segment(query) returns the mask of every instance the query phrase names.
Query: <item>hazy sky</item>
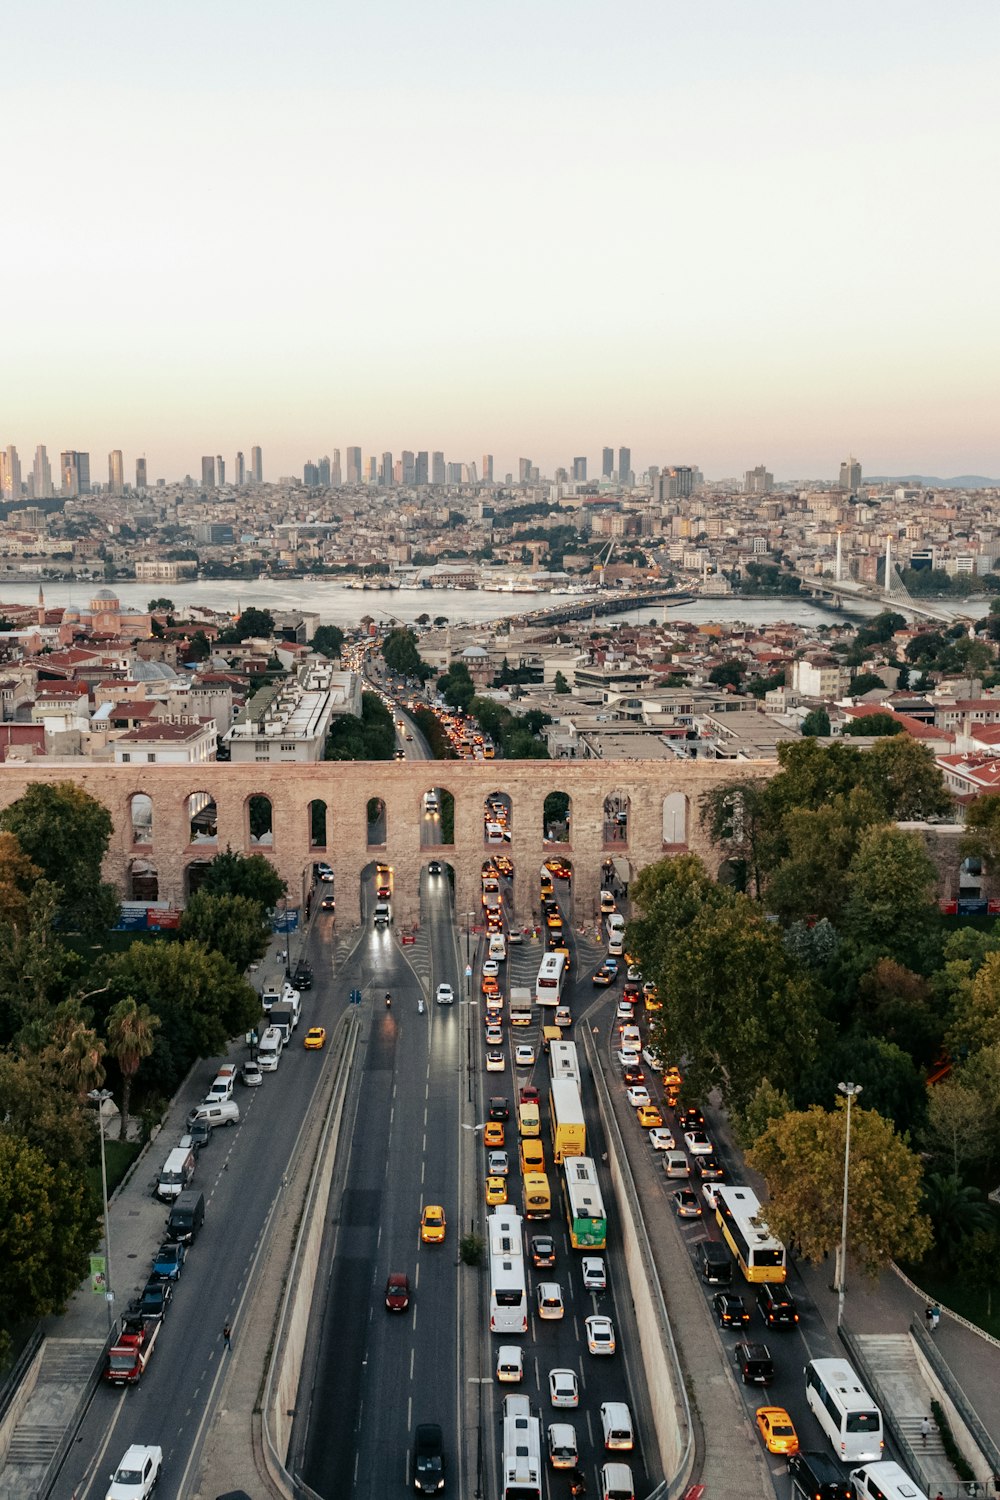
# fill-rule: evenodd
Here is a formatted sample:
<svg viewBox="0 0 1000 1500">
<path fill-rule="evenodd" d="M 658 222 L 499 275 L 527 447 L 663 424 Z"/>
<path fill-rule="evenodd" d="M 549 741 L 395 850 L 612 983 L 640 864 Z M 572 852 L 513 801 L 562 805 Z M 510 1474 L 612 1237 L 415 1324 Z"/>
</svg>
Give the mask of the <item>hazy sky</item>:
<svg viewBox="0 0 1000 1500">
<path fill-rule="evenodd" d="M 353 0 L 171 0 L 7 0 L 0 10 L 4 82 L 0 445 L 89 448 L 96 479 L 111 447 L 148 455 L 151 477 L 198 473 L 200 456 L 263 445 L 266 477 L 301 471 L 303 460 L 356 443 L 367 453 L 439 447 L 454 461 L 494 451 L 501 475 L 525 453 L 547 470 L 608 444 L 631 446 L 634 465 L 692 461 L 717 478 L 765 462 L 780 477 L 832 475 L 851 449 L 869 472 L 1000 473 L 1000 315 L 998 303 L 1000 9 L 994 0 L 840 0 L 827 7 L 804 0 L 615 0 L 505 0 Z"/>
</svg>

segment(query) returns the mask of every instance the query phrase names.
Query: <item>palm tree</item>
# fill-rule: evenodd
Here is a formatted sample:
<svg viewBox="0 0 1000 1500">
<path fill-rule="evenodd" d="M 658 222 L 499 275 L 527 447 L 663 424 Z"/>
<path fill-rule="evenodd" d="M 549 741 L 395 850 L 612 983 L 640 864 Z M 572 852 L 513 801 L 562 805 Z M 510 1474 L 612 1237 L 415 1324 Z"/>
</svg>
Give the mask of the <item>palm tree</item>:
<svg viewBox="0 0 1000 1500">
<path fill-rule="evenodd" d="M 100 1087 L 104 1079 L 103 1050 L 96 1030 L 88 1025 L 75 1002 L 67 1002 L 57 1008 L 50 1041 L 42 1055 L 45 1062 L 55 1066 L 63 1083 L 74 1093 L 82 1097 L 91 1090 Z"/>
<path fill-rule="evenodd" d="M 117 1063 L 123 1077 L 123 1093 L 120 1120 L 119 1140 L 126 1140 L 132 1082 L 141 1062 L 152 1053 L 154 1045 L 154 1033 L 161 1021 L 146 1004 L 138 1004 L 133 996 L 127 996 L 117 1003 L 109 1013 L 107 1032 L 108 1051 Z"/>
<path fill-rule="evenodd" d="M 959 1176 L 936 1173 L 926 1177 L 924 1188 L 924 1205 L 933 1225 L 935 1240 L 941 1261 L 946 1264 L 953 1263 L 960 1242 L 974 1232 L 988 1227 L 993 1219 L 992 1209 L 978 1188 L 961 1182 Z"/>
</svg>

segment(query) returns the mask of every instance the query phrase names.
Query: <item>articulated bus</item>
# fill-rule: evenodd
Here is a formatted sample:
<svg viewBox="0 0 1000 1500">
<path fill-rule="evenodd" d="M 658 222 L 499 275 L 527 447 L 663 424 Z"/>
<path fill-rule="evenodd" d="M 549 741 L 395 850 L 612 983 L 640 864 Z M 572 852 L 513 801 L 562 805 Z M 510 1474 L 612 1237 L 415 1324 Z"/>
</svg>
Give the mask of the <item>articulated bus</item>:
<svg viewBox="0 0 1000 1500">
<path fill-rule="evenodd" d="M 560 1165 L 567 1156 L 584 1156 L 586 1149 L 586 1133 L 585 1122 L 578 1084 L 570 1079 L 552 1079 L 549 1098 L 554 1160 Z"/>
<path fill-rule="evenodd" d="M 549 1051 L 549 1059 L 550 1081 L 568 1080 L 580 1085 L 581 1079 L 577 1048 L 574 1042 L 559 1040 L 550 1042 Z"/>
<path fill-rule="evenodd" d="M 761 1206 L 751 1189 L 741 1186 L 721 1186 L 716 1191 L 716 1216 L 724 1237 L 736 1257 L 745 1278 L 751 1283 L 770 1282 L 783 1283 L 786 1279 L 786 1256 L 784 1244 L 771 1234 L 763 1217 Z"/>
<path fill-rule="evenodd" d="M 560 952 L 550 951 L 544 955 L 537 975 L 535 995 L 537 1003 L 541 1006 L 556 1006 L 561 1003 L 566 971 L 566 955 Z"/>
<path fill-rule="evenodd" d="M 502 1500 L 541 1500 L 542 1484 L 541 1424 L 539 1418 L 532 1415 L 529 1397 L 522 1395 L 507 1395 L 503 1404 Z"/>
<path fill-rule="evenodd" d="M 566 1157 L 564 1164 L 564 1191 L 571 1244 L 574 1249 L 591 1250 L 604 1249 L 606 1244 L 607 1219 L 594 1161 L 586 1157 Z"/>
<path fill-rule="evenodd" d="M 490 1283 L 490 1330 L 499 1334 L 524 1334 L 527 1330 L 527 1289 L 523 1254 L 522 1221 L 517 1212 L 508 1206 L 498 1208 L 488 1216 Z"/>
</svg>

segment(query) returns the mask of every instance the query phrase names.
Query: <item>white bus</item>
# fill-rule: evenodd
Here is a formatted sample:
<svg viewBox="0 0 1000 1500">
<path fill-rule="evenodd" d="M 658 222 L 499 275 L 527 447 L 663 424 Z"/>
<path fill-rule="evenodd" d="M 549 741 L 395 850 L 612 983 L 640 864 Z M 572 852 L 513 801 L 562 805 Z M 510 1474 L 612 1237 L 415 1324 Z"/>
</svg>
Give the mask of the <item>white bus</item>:
<svg viewBox="0 0 1000 1500">
<path fill-rule="evenodd" d="M 576 1043 L 565 1041 L 552 1041 L 549 1048 L 549 1058 L 550 1080 L 568 1080 L 580 1084 L 581 1078 Z"/>
<path fill-rule="evenodd" d="M 522 1222 L 519 1214 L 508 1206 L 502 1206 L 488 1216 L 490 1291 L 490 1331 L 499 1334 L 524 1334 L 527 1330 L 527 1293 L 523 1251 Z"/>
<path fill-rule="evenodd" d="M 880 1460 L 884 1448 L 882 1414 L 848 1361 L 839 1358 L 811 1360 L 805 1368 L 807 1401 L 841 1461 L 847 1463 L 862 1463 Z"/>
<path fill-rule="evenodd" d="M 722 1186 L 715 1190 L 716 1216 L 724 1237 L 737 1260 L 745 1279 L 752 1283 L 769 1282 L 784 1283 L 787 1273 L 785 1248 L 782 1242 L 772 1235 L 764 1219 L 762 1207 L 752 1190 L 743 1186 Z"/>
<path fill-rule="evenodd" d="M 532 1415 L 529 1397 L 522 1395 L 510 1395 L 505 1398 L 503 1407 L 502 1500 L 541 1500 L 542 1486 L 542 1464 L 540 1420 Z"/>
<path fill-rule="evenodd" d="M 536 1002 L 541 1006 L 555 1007 L 561 1003 L 566 971 L 566 954 L 552 951 L 544 954 L 536 980 Z"/>
</svg>

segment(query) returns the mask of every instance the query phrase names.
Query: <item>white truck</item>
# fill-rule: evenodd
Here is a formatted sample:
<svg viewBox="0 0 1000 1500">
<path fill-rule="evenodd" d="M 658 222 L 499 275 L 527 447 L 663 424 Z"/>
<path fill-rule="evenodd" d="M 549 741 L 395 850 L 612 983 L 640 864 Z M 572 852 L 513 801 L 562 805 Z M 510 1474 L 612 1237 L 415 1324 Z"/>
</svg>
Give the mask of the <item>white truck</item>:
<svg viewBox="0 0 1000 1500">
<path fill-rule="evenodd" d="M 530 1025 L 532 1020 L 533 994 L 530 987 L 520 986 L 512 986 L 510 991 L 509 1008 L 511 1026 L 521 1026 Z"/>
<path fill-rule="evenodd" d="M 284 1040 L 282 1033 L 276 1026 L 269 1026 L 264 1031 L 259 1041 L 257 1060 L 261 1071 L 276 1071 L 278 1067 Z"/>
</svg>

